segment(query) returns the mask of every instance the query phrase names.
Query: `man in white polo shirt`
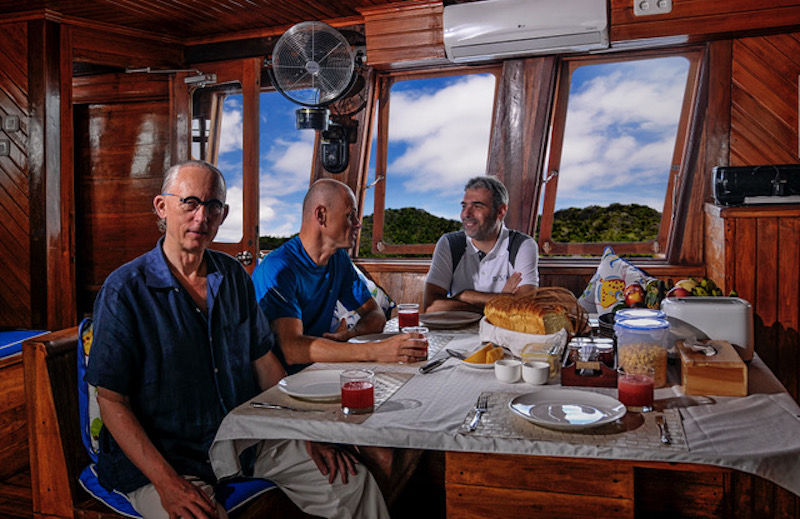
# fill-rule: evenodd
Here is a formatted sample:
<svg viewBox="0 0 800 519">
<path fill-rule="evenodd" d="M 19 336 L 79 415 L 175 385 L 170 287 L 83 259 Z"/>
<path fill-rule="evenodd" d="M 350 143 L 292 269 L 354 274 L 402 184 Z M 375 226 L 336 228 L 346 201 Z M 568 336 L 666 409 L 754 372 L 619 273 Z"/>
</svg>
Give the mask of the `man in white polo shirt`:
<svg viewBox="0 0 800 519">
<path fill-rule="evenodd" d="M 453 310 L 466 310 L 482 312 L 485 303 L 492 297 L 500 293 L 509 293 L 523 295 L 534 291 L 539 284 L 538 265 L 538 248 L 536 242 L 528 235 L 509 229 L 502 223 L 508 207 L 508 193 L 506 187 L 494 176 L 480 176 L 471 179 L 467 182 L 462 203 L 461 218 L 464 227 L 462 231 L 445 234 L 437 242 L 426 281 L 423 306 L 425 312 Z"/>
</svg>

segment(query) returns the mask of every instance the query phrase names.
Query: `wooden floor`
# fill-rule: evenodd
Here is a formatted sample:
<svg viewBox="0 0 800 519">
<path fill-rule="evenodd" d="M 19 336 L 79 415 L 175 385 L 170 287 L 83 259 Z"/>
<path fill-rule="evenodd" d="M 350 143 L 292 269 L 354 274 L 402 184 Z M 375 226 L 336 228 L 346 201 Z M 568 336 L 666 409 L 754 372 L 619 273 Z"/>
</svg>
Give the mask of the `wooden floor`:
<svg viewBox="0 0 800 519">
<path fill-rule="evenodd" d="M 32 498 L 30 480 L 30 473 L 26 470 L 4 481 L 0 482 L 0 517 L 11 519 L 24 518 L 29 519 L 33 517 L 32 508 Z"/>
</svg>

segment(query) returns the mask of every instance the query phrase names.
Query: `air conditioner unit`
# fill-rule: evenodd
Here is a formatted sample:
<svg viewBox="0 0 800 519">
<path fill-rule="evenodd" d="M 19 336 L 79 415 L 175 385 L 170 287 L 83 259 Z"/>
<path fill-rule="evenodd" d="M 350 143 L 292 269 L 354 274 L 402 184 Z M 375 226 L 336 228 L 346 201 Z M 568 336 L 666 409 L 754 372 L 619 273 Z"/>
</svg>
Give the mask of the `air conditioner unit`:
<svg viewBox="0 0 800 519">
<path fill-rule="evenodd" d="M 579 52 L 608 48 L 608 21 L 606 0 L 485 0 L 474 2 L 445 5 L 443 17 L 444 41 L 447 58 L 454 62 L 470 62 L 525 55 Z"/>
</svg>

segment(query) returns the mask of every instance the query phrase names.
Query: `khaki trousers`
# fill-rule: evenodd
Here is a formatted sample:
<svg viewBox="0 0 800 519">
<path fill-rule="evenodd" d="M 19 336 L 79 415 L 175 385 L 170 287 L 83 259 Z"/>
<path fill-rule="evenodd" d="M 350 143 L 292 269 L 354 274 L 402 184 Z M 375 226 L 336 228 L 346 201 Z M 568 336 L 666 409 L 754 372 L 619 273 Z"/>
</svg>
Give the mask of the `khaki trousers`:
<svg viewBox="0 0 800 519">
<path fill-rule="evenodd" d="M 309 514 L 322 517 L 347 519 L 352 518 L 377 519 L 389 517 L 386 505 L 376 482 L 364 465 L 357 465 L 357 475 L 349 475 L 347 484 L 343 484 L 338 476 L 333 483 L 328 483 L 327 476 L 323 476 L 307 453 L 304 440 L 267 440 L 260 443 L 253 476 L 272 480 L 300 509 Z M 160 498 L 153 485 L 149 484 L 128 494 L 134 508 L 146 519 L 169 519 L 161 504 Z M 213 499 L 213 488 L 206 484 L 204 489 Z M 203 488 L 203 481 L 196 482 L 190 477 L 186 478 Z M 228 515 L 219 515 L 223 519 Z"/>
</svg>

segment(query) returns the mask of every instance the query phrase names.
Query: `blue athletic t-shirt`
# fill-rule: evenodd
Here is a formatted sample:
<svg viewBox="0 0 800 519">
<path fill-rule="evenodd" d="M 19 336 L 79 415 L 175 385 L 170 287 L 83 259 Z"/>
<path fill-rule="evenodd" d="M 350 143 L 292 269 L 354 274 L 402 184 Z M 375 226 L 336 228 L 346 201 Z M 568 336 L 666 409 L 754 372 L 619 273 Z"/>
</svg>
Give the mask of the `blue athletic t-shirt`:
<svg viewBox="0 0 800 519">
<path fill-rule="evenodd" d="M 364 304 L 371 296 L 366 286 L 358 275 L 345 249 L 338 249 L 325 266 L 316 265 L 306 252 L 299 237 L 295 236 L 278 248 L 268 254 L 260 263 L 252 274 L 257 300 L 269 321 L 284 317 L 299 318 L 303 324 L 303 335 L 320 336 L 332 330 L 332 320 L 338 300 L 349 310 L 355 310 Z M 296 365 L 288 366 L 278 343 L 275 352 L 289 373 L 297 372 L 307 365 Z"/>
</svg>

